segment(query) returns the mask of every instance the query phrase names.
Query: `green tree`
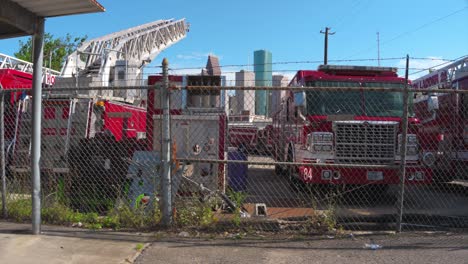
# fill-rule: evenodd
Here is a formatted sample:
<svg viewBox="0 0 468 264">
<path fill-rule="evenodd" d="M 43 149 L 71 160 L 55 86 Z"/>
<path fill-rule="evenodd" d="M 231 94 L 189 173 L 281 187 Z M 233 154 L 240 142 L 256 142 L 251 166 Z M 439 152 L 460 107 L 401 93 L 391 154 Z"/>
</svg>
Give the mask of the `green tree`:
<svg viewBox="0 0 468 264">
<path fill-rule="evenodd" d="M 81 37 L 72 37 L 69 33 L 64 37 L 60 38 L 56 37 L 49 33 L 44 33 L 44 67 L 50 67 L 55 70 L 60 71 L 65 60 L 67 56 L 71 53 L 80 45 L 87 39 L 87 36 Z M 21 40 L 19 42 L 19 51 L 13 54 L 15 57 L 19 59 L 31 62 L 33 57 L 32 54 L 32 38 L 27 38 L 29 39 L 25 42 Z"/>
</svg>

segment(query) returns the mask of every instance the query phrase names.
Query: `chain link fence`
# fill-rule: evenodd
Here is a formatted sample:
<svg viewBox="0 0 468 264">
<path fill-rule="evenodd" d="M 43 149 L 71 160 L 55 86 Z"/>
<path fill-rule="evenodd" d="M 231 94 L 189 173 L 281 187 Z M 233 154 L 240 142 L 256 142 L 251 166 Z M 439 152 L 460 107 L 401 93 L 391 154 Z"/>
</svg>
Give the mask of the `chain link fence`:
<svg viewBox="0 0 468 264">
<path fill-rule="evenodd" d="M 164 226 L 202 230 L 235 230 L 289 232 L 342 232 L 358 230 L 420 230 L 441 231 L 466 229 L 468 222 L 467 170 L 468 156 L 468 94 L 463 89 L 423 90 L 407 87 L 403 78 L 381 81 L 377 78 L 348 79 L 328 81 L 311 77 L 298 85 L 286 87 L 224 87 L 220 76 L 168 76 L 166 71 L 164 75 L 149 77 L 149 86 L 112 88 L 80 86 L 77 94 L 73 87 L 45 89 L 42 102 L 41 197 L 43 222 L 97 228 L 120 228 L 145 229 Z M 31 102 L 29 89 L 7 89 L 4 93 L 4 144 L 5 162 L 2 193 L 3 217 L 28 222 L 31 216 Z M 129 90 L 138 91 L 139 98 L 128 96 Z"/>
</svg>

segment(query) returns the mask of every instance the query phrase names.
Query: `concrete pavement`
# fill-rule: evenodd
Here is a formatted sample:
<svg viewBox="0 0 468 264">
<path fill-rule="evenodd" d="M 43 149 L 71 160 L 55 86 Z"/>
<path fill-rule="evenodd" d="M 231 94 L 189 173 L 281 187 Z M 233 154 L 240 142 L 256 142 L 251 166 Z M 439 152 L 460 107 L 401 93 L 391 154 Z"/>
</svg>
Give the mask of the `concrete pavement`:
<svg viewBox="0 0 468 264">
<path fill-rule="evenodd" d="M 102 231 L 96 232 L 85 230 L 80 230 L 62 227 L 43 226 L 43 234 L 38 236 L 30 235 L 31 225 L 0 222 L 0 263 L 48 263 L 52 264 L 59 263 L 98 263 L 102 264 L 107 263 L 132 263 L 139 253 L 141 248 L 145 246 L 145 242 L 148 238 L 137 233 L 128 233 L 108 232 Z"/>
<path fill-rule="evenodd" d="M 393 234 L 379 234 L 367 232 L 355 232 L 342 238 L 328 235 L 322 236 L 257 234 L 250 238 L 240 238 L 234 234 L 209 234 L 197 236 L 197 232 L 180 236 L 176 233 L 158 232 L 154 233 L 119 232 L 102 230 L 94 231 L 56 226 L 43 226 L 43 234 L 39 236 L 30 236 L 31 224 L 19 224 L 0 221 L 0 263 L 136 263 L 140 264 L 153 263 L 256 263 L 260 264 L 281 263 L 328 263 L 332 264 L 345 263 L 357 264 L 368 263 L 468 263 L 468 233 L 428 232 Z M 374 250 L 367 246 L 377 245 L 382 247 Z M 143 248 L 141 252 L 136 249 Z"/>
</svg>

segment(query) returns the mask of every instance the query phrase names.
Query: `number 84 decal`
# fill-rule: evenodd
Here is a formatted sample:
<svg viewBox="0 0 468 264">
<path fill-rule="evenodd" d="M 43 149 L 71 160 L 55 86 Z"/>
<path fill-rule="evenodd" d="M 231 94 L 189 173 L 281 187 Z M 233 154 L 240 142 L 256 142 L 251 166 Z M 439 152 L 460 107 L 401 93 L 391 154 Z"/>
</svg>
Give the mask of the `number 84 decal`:
<svg viewBox="0 0 468 264">
<path fill-rule="evenodd" d="M 301 173 L 301 177 L 305 180 L 312 180 L 313 176 L 313 168 L 311 167 L 302 167 L 300 171 Z"/>
</svg>

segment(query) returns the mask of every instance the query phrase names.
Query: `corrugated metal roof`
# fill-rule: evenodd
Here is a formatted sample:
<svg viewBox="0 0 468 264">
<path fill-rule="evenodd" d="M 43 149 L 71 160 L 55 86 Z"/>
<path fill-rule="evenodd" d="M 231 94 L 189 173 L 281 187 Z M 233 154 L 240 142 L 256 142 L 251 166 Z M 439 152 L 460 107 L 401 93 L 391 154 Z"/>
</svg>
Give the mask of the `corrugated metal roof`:
<svg viewBox="0 0 468 264">
<path fill-rule="evenodd" d="M 0 0 L 0 39 L 30 35 L 34 34 L 34 26 L 37 18 L 41 16 L 45 18 L 77 14 L 103 12 L 105 11 L 104 7 L 95 0 Z"/>
<path fill-rule="evenodd" d="M 35 14 L 40 17 L 52 17 L 68 15 L 85 13 L 104 12 L 105 10 L 103 6 L 94 0 L 10 0 Z"/>
</svg>

